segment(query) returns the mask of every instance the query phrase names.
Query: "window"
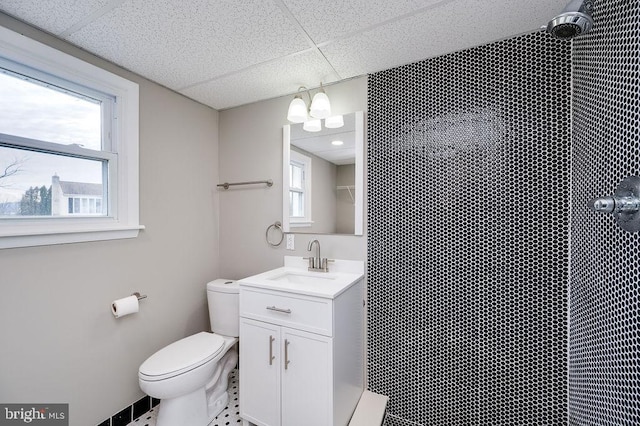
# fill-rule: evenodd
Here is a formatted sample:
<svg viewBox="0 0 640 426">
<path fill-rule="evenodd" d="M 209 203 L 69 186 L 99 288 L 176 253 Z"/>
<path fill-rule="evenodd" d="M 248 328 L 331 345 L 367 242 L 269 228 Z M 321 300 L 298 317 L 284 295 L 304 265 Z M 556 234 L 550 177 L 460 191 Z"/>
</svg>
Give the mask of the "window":
<svg viewBox="0 0 640 426">
<path fill-rule="evenodd" d="M 102 213 L 101 208 L 101 199 L 97 198 L 83 198 L 75 197 L 73 198 L 68 198 L 68 209 L 66 213 L 69 215 L 75 214 L 78 215 L 99 215 Z"/>
<path fill-rule="evenodd" d="M 6 29 L 0 27 L 0 248 L 136 237 L 140 229 L 138 211 L 138 86 L 134 83 Z"/>
<path fill-rule="evenodd" d="M 305 204 L 304 206 L 305 198 L 305 164 L 292 160 L 290 163 L 290 180 L 289 187 L 290 205 L 289 214 L 291 218 L 304 218 L 305 214 Z"/>
<path fill-rule="evenodd" d="M 298 152 L 291 150 L 290 154 L 289 171 L 289 225 L 295 227 L 308 226 L 312 225 L 311 210 L 312 169 L 311 168 L 312 162 L 311 158 Z"/>
</svg>

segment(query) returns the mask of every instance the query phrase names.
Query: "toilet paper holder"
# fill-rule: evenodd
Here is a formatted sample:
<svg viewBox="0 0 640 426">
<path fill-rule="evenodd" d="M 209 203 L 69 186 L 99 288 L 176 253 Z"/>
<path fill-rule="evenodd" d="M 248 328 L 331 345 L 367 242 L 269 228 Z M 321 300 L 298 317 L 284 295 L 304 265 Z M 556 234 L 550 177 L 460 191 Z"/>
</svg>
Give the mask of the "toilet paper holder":
<svg viewBox="0 0 640 426">
<path fill-rule="evenodd" d="M 115 318 L 119 318 L 125 316 L 139 312 L 139 301 L 146 298 L 146 295 L 142 295 L 138 292 L 134 292 L 129 296 L 121 299 L 115 300 L 111 303 L 111 311 Z"/>
<path fill-rule="evenodd" d="M 133 294 L 132 292 L 132 296 L 136 296 L 138 300 L 141 300 L 147 298 L 147 295 L 142 295 L 138 292 L 134 292 Z"/>
</svg>

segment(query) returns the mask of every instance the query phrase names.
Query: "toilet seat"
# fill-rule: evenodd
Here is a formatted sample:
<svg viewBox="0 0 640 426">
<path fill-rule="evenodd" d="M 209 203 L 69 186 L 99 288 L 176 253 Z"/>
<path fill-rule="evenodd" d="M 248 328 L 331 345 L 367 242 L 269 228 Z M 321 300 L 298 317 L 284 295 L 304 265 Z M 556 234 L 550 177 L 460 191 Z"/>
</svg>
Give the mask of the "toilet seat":
<svg viewBox="0 0 640 426">
<path fill-rule="evenodd" d="M 147 359 L 139 368 L 139 376 L 142 380 L 153 381 L 159 381 L 180 375 L 197 368 L 205 364 L 217 356 L 224 348 L 224 338 L 216 334 L 205 332 L 201 332 L 182 339 L 171 344 L 158 351 Z"/>
</svg>

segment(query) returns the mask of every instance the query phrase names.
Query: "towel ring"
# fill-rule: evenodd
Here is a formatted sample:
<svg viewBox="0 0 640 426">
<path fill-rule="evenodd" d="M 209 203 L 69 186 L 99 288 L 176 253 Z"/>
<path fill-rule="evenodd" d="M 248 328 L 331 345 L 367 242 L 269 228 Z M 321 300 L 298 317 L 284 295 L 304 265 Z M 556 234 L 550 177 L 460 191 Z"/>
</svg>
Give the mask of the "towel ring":
<svg viewBox="0 0 640 426">
<path fill-rule="evenodd" d="M 268 227 L 265 234 L 266 240 L 269 245 L 275 247 L 279 246 L 282 242 L 284 238 L 284 231 L 283 231 L 281 222 L 277 221 L 276 222 Z M 269 240 L 269 233 L 272 228 L 278 229 L 279 230 L 281 234 L 280 238 L 277 242 Z"/>
</svg>

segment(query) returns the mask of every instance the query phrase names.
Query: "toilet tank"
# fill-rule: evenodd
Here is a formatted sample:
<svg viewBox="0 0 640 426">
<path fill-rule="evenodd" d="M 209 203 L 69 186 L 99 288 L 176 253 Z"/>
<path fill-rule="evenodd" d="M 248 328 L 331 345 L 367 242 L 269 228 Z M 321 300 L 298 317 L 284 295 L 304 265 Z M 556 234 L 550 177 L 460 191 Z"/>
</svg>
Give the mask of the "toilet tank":
<svg viewBox="0 0 640 426">
<path fill-rule="evenodd" d="M 239 286 L 236 281 L 224 279 L 218 279 L 207 283 L 207 296 L 211 328 L 214 333 L 225 336 L 234 337 L 239 337 Z"/>
</svg>

